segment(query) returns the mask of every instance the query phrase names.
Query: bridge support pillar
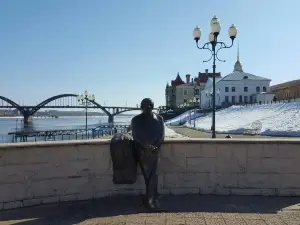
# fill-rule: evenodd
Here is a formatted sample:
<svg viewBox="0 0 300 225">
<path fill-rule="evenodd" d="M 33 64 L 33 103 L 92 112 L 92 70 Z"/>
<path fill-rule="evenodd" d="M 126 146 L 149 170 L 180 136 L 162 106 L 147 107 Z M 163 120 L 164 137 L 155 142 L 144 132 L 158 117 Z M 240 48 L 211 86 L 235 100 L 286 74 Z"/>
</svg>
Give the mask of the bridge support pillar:
<svg viewBox="0 0 300 225">
<path fill-rule="evenodd" d="M 108 123 L 114 123 L 114 116 L 113 115 L 109 115 L 108 118 Z"/>
<path fill-rule="evenodd" d="M 25 111 L 21 114 L 23 114 L 23 120 L 24 124 L 28 124 L 28 123 L 32 122 L 32 115 L 29 115 L 31 114 L 27 111 Z"/>
<path fill-rule="evenodd" d="M 32 121 L 32 116 L 26 116 L 25 118 L 25 115 L 23 120 L 25 125 L 26 124 L 33 122 Z"/>
</svg>

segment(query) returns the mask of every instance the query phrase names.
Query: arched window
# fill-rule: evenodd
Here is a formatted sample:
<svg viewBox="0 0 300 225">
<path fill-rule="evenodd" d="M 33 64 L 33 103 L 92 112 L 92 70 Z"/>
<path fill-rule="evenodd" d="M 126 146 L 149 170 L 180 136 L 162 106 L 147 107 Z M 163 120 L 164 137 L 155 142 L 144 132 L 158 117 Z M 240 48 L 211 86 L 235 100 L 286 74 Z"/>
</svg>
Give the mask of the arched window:
<svg viewBox="0 0 300 225">
<path fill-rule="evenodd" d="M 260 87 L 258 85 L 256 88 L 256 92 L 259 93 L 260 91 Z"/>
<path fill-rule="evenodd" d="M 264 85 L 263 87 L 263 92 L 266 92 L 267 90 L 267 89 Z"/>
</svg>

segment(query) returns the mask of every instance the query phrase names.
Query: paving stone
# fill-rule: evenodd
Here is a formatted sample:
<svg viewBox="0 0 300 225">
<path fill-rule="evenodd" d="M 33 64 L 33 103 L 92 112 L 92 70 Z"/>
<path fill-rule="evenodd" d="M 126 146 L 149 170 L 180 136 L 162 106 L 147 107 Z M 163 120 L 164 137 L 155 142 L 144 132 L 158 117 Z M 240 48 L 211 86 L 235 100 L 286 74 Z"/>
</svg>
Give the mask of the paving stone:
<svg viewBox="0 0 300 225">
<path fill-rule="evenodd" d="M 228 225 L 247 225 L 245 221 L 244 220 L 239 218 L 234 218 L 236 219 L 223 219 L 225 220 L 225 224 Z"/>
<path fill-rule="evenodd" d="M 205 219 L 203 218 L 186 218 L 185 221 L 186 221 L 186 225 L 196 225 L 194 224 L 201 225 L 206 225 Z"/>
<path fill-rule="evenodd" d="M 223 219 L 215 219 L 207 218 L 209 219 L 205 219 L 206 224 L 209 225 L 226 225 L 225 220 Z"/>
<path fill-rule="evenodd" d="M 293 207 L 293 211 L 282 211 L 282 209 L 300 202 L 300 197 L 291 197 L 287 198 L 281 197 L 238 196 L 176 195 L 178 196 L 167 196 L 161 197 L 161 201 L 162 207 L 169 210 L 168 212 L 154 213 L 140 210 L 141 198 L 137 196 L 109 197 L 93 200 L 69 202 L 63 202 L 55 204 L 43 205 L 1 211 L 0 225 L 9 224 L 49 224 L 53 225 L 64 224 L 93 225 L 99 224 L 116 225 L 165 225 L 169 224 L 174 225 L 300 225 L 300 209 Z M 235 209 L 233 213 L 228 212 L 228 205 L 231 205 Z"/>
<path fill-rule="evenodd" d="M 207 219 L 222 219 L 223 218 L 221 213 L 203 213 L 204 218 Z"/>
<path fill-rule="evenodd" d="M 247 213 L 239 215 L 244 219 L 253 220 L 261 220 L 262 219 L 260 215 L 256 213 Z"/>
<path fill-rule="evenodd" d="M 241 220 L 242 219 L 240 214 L 238 213 L 223 213 L 221 214 L 224 219 L 227 220 L 225 219 L 230 220 L 235 220 L 240 219 Z"/>
<path fill-rule="evenodd" d="M 265 221 L 261 219 L 260 220 L 254 219 L 245 219 L 246 224 L 249 225 L 267 225 Z"/>
<path fill-rule="evenodd" d="M 271 225 L 286 225 L 286 223 L 282 220 L 276 216 L 270 218 L 268 218 L 264 220 L 266 223 L 266 224 Z"/>
</svg>

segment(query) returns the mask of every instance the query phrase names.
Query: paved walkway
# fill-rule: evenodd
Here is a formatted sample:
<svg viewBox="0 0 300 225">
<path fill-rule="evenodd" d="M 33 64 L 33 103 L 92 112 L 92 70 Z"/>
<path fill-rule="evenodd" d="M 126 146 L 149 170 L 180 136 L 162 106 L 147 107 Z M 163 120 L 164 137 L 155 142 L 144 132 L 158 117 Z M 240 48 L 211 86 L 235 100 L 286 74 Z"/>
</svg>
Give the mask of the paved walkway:
<svg viewBox="0 0 300 225">
<path fill-rule="evenodd" d="M 169 126 L 167 127 L 173 130 L 177 133 L 191 138 L 211 138 L 211 133 L 192 129 L 190 128 L 178 126 Z M 231 134 L 229 135 L 233 138 L 274 138 L 280 139 L 285 138 L 298 138 L 296 137 L 280 137 L 270 136 L 252 135 L 235 134 Z M 224 138 L 229 134 L 218 134 L 217 132 L 216 137 L 219 138 L 225 139 Z"/>
<path fill-rule="evenodd" d="M 300 225 L 300 210 L 298 204 L 300 201 L 300 197 L 289 197 L 285 198 L 281 197 L 227 196 L 212 196 L 187 195 L 183 196 L 165 196 L 161 198 L 162 207 L 168 209 L 168 213 L 151 213 L 143 212 L 139 207 L 141 198 L 137 196 L 126 196 L 110 197 L 96 200 L 64 203 L 25 208 L 0 212 L 0 224 L 37 225 L 69 225 L 73 224 L 88 225 L 104 224 L 111 225 L 134 225 L 147 224 L 158 225 L 162 224 L 175 225 L 274 225 Z"/>
</svg>

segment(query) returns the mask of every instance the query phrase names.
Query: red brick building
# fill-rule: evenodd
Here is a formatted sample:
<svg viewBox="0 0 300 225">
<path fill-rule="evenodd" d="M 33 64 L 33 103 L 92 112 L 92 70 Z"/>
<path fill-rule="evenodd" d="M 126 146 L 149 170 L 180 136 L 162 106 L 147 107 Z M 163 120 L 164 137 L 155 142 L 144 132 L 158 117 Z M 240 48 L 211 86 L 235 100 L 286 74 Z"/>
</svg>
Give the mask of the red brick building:
<svg viewBox="0 0 300 225">
<path fill-rule="evenodd" d="M 165 91 L 166 102 L 166 106 L 173 107 L 178 107 L 184 103 L 188 103 L 192 100 L 196 99 L 197 103 L 197 105 L 200 100 L 200 95 L 201 91 L 204 87 L 208 79 L 213 77 L 213 73 L 210 73 L 207 68 L 204 73 L 200 72 L 199 71 L 198 76 L 191 79 L 191 75 L 190 74 L 186 74 L 186 78 L 184 82 L 181 77 L 178 73 L 175 79 L 171 80 L 171 84 L 167 83 Z M 221 73 L 216 73 L 216 78 L 221 78 Z"/>
</svg>

